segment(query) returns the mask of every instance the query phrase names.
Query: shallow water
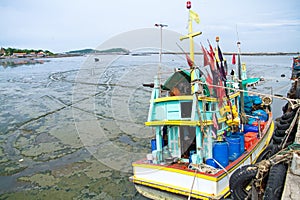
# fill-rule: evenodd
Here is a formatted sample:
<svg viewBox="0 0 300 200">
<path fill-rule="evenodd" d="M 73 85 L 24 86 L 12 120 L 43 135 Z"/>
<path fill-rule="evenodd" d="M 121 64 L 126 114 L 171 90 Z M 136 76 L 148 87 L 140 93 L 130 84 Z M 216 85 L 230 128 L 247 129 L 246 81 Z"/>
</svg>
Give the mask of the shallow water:
<svg viewBox="0 0 300 200">
<path fill-rule="evenodd" d="M 159 67 L 162 80 L 177 67 L 186 68 L 186 61 L 182 56 L 174 55 L 164 55 L 162 66 L 158 67 L 158 55 L 140 56 L 97 56 L 86 57 L 56 58 L 42 64 L 0 68 L 0 89 L 1 93 L 0 124 L 0 198 L 15 199 L 31 199 L 35 198 L 48 199 L 143 199 L 136 191 L 128 179 L 131 174 L 131 162 L 145 156 L 150 150 L 150 139 L 153 135 L 153 131 L 142 124 L 147 119 L 149 100 L 151 93 L 151 89 L 142 87 L 142 83 L 151 83 Z M 250 90 L 266 93 L 273 93 L 285 96 L 291 85 L 290 78 L 292 57 L 288 56 L 244 56 L 241 61 L 246 62 L 249 76 L 265 78 L 260 84 Z M 275 117 L 282 115 L 281 108 L 286 102 L 282 100 L 274 99 L 273 111 Z M 235 68 L 229 64 L 229 69 Z M 95 58 L 100 59 L 96 63 Z"/>
</svg>

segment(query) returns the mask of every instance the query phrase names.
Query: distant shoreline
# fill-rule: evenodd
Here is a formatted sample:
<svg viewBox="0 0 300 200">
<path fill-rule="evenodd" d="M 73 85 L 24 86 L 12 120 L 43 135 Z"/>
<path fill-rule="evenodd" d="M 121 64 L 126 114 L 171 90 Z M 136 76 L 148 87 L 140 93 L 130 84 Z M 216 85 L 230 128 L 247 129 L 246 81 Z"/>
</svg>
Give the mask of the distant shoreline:
<svg viewBox="0 0 300 200">
<path fill-rule="evenodd" d="M 53 58 L 74 57 L 82 56 L 97 55 L 95 56 L 108 55 L 126 55 L 135 56 L 156 55 L 160 53 L 158 52 L 147 52 L 129 53 L 123 54 L 125 53 L 117 52 L 109 52 L 111 53 L 105 52 L 107 53 L 98 53 L 76 54 L 57 54 L 52 56 L 38 57 L 32 58 L 28 57 L 24 58 L 6 57 L 1 57 L 0 60 L 0 66 L 6 67 L 10 67 L 22 65 L 43 64 L 44 62 L 48 62 L 50 61 L 46 59 Z M 296 56 L 300 54 L 298 53 L 279 52 L 277 53 L 273 52 L 265 53 L 245 52 L 240 54 L 243 56 Z M 168 55 L 183 55 L 186 53 L 178 52 L 164 52 L 161 54 Z M 231 55 L 236 54 L 238 53 L 228 52 L 223 52 L 224 55 Z M 201 55 L 204 53 L 195 52 L 195 55 Z M 185 52 L 188 53 L 190 52 Z"/>
<path fill-rule="evenodd" d="M 240 54 L 246 56 L 282 56 L 287 56 L 285 55 L 292 56 L 299 55 L 300 53 L 298 52 L 244 52 Z M 186 53 L 178 52 L 164 52 L 161 54 L 173 54 L 178 55 L 182 54 L 184 55 Z M 223 52 L 223 55 L 230 55 L 237 54 L 236 52 Z M 196 52 L 193 54 L 198 55 L 203 55 L 203 53 L 201 52 Z M 146 54 L 160 54 L 157 52 L 148 52 Z M 188 53 L 189 55 L 189 52 L 185 52 Z M 146 53 L 142 53 L 144 54 Z"/>
<path fill-rule="evenodd" d="M 56 54 L 58 55 L 39 57 L 31 57 L 19 58 L 8 56 L 6 56 L 0 57 L 0 66 L 7 67 L 11 67 L 23 65 L 44 64 L 42 63 L 50 61 L 46 59 L 55 58 L 70 57 L 83 56 L 81 55 L 80 55 L 62 54 Z"/>
<path fill-rule="evenodd" d="M 75 56 L 94 55 L 135 55 L 133 56 L 138 55 L 136 56 L 143 55 L 149 55 L 154 54 L 152 55 L 159 54 L 159 52 L 134 52 L 128 53 L 116 52 L 112 52 L 110 53 L 97 53 L 79 54 L 68 54 L 64 57 L 72 56 L 70 55 Z M 300 54 L 299 52 L 264 52 L 260 53 L 254 52 L 244 52 L 240 54 L 244 56 L 295 56 Z M 162 52 L 162 54 L 171 55 L 185 55 L 185 53 L 181 52 Z M 236 52 L 223 52 L 223 55 L 230 55 L 237 54 Z M 203 55 L 203 53 L 201 52 L 196 52 L 193 54 L 198 55 Z M 189 52 L 185 52 L 188 53 L 189 55 Z"/>
</svg>

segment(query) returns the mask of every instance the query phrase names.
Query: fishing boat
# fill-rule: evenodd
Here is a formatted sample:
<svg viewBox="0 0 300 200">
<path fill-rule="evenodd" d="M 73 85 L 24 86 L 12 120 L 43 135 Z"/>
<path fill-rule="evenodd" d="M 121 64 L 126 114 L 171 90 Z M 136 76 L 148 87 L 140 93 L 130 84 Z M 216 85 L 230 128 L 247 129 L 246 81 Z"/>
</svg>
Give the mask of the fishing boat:
<svg viewBox="0 0 300 200">
<path fill-rule="evenodd" d="M 162 85 L 158 77 L 154 77 L 154 83 L 150 84 L 153 88 L 151 96 L 148 118 L 144 125 L 154 128 L 155 136 L 150 142 L 151 148 L 145 158 L 132 163 L 134 175 L 129 178 L 134 184 L 138 192 L 150 199 L 221 199 L 230 195 L 229 184 L 229 179 L 235 170 L 242 166 L 255 163 L 261 152 L 267 147 L 271 140 L 274 128 L 271 109 L 272 100 L 269 96 L 252 95 L 247 86 L 259 83 L 259 78 L 247 78 L 246 67 L 241 61 L 239 43 L 237 55 L 238 77 L 233 73 L 227 76 L 226 62 L 219 46 L 219 38 L 216 39 L 217 45 L 215 50 L 209 42 L 209 50 L 202 46 L 204 61 L 203 67 L 196 66 L 194 58 L 194 43 L 193 38 L 201 34 L 201 32 L 193 32 L 192 27 L 193 22 L 199 22 L 197 13 L 191 10 L 191 5 L 188 0 L 187 5 L 189 13 L 189 33 L 179 39 L 190 39 L 190 55 L 186 54 L 189 69 L 177 69 Z M 205 66 L 209 66 L 211 72 L 204 73 Z"/>
<path fill-rule="evenodd" d="M 300 77 L 300 55 L 293 57 L 292 68 L 292 75 L 291 79 L 294 80 L 295 80 Z"/>
</svg>

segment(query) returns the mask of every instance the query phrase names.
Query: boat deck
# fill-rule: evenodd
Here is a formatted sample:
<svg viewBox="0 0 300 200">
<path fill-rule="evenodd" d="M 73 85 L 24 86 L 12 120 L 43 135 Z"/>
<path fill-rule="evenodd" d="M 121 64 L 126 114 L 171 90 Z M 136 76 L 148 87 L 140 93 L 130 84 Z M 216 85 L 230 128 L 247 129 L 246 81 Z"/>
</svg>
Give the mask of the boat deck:
<svg viewBox="0 0 300 200">
<path fill-rule="evenodd" d="M 168 164 L 166 163 L 157 164 L 149 163 L 149 162 L 146 158 L 141 160 L 140 160 L 133 163 L 133 166 L 143 166 L 148 168 L 159 169 L 169 171 L 182 173 L 187 174 L 194 176 L 195 170 L 189 168 L 189 163 L 185 162 L 177 162 Z M 256 156 L 252 155 L 255 151 L 255 155 L 259 155 L 261 150 L 257 150 L 258 144 L 262 144 L 263 145 L 265 141 L 269 142 L 271 138 L 272 134 L 266 134 L 263 140 L 258 140 L 252 144 L 252 145 L 249 149 L 244 151 L 236 160 L 232 161 L 230 161 L 228 166 L 224 168 L 228 171 L 226 172 L 231 172 L 235 169 L 237 168 L 238 163 L 243 162 L 250 157 L 250 161 L 252 164 Z M 207 171 L 203 172 L 198 171 L 197 174 L 202 174 L 208 177 L 216 178 L 220 178 L 226 174 L 224 170 L 205 170 Z M 270 121 L 267 125 L 268 127 L 271 126 L 272 131 L 274 127 L 274 125 Z"/>
</svg>

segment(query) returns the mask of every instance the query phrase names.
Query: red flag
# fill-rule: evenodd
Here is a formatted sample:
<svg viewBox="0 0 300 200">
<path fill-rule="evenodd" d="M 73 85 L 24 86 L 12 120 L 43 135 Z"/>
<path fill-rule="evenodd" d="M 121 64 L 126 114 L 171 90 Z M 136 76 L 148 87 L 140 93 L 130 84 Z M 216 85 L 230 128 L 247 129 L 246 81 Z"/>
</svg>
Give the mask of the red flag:
<svg viewBox="0 0 300 200">
<path fill-rule="evenodd" d="M 194 63 L 191 59 L 187 53 L 186 56 L 187 62 L 190 67 L 193 67 L 194 65 Z"/>
<path fill-rule="evenodd" d="M 213 54 L 209 53 L 209 59 L 210 57 L 209 62 L 209 63 L 211 70 L 211 71 L 215 71 L 215 59 Z"/>
<path fill-rule="evenodd" d="M 217 132 L 219 128 L 218 125 L 218 121 L 216 115 L 216 113 L 213 113 L 212 116 L 213 125 L 211 131 L 212 129 L 212 134 L 215 139 L 217 136 Z"/>
<path fill-rule="evenodd" d="M 233 55 L 232 60 L 232 64 L 235 65 L 236 63 L 236 57 L 235 56 L 237 55 L 233 54 L 232 57 Z"/>
<path fill-rule="evenodd" d="M 205 77 L 206 79 L 206 81 L 208 85 L 209 90 L 211 95 L 213 94 L 213 80 L 211 76 L 207 70 L 206 68 L 207 76 Z"/>
<path fill-rule="evenodd" d="M 210 54 L 214 55 L 213 56 L 214 58 L 215 54 L 213 48 L 209 41 L 210 40 L 207 40 L 209 44 L 210 50 Z"/>
<path fill-rule="evenodd" d="M 223 85 L 221 79 L 219 82 L 219 86 L 220 86 L 217 91 L 218 93 L 219 105 L 218 103 L 219 108 L 221 108 L 223 104 L 223 99 L 226 95 L 225 88 L 224 90 Z"/>
<path fill-rule="evenodd" d="M 205 66 L 209 65 L 209 61 L 208 54 L 207 50 L 202 46 L 202 43 L 201 45 L 204 59 L 204 66 Z"/>
<path fill-rule="evenodd" d="M 218 131 L 219 126 L 218 128 L 218 121 L 216 115 L 216 113 L 213 113 L 212 119 L 214 128 L 216 128 Z"/>
</svg>

